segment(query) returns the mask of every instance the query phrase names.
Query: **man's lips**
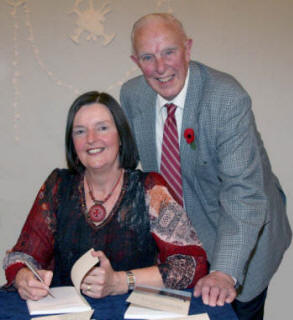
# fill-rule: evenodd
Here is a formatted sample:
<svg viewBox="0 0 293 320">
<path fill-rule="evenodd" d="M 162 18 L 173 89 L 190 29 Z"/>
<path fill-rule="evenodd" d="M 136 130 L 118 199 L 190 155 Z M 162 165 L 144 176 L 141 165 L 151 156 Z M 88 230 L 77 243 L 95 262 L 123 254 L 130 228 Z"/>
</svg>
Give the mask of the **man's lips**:
<svg viewBox="0 0 293 320">
<path fill-rule="evenodd" d="M 173 75 L 162 77 L 156 77 L 156 80 L 162 83 L 165 83 L 171 80 L 175 77 L 174 73 Z"/>
</svg>

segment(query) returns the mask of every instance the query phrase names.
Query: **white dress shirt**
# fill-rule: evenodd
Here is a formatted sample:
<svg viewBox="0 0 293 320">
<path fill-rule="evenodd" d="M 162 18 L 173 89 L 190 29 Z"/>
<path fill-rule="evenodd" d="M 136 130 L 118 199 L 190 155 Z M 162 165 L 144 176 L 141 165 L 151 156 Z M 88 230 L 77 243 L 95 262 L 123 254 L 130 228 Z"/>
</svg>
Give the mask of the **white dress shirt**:
<svg viewBox="0 0 293 320">
<path fill-rule="evenodd" d="M 163 136 L 164 124 L 167 117 L 167 110 L 163 105 L 172 103 L 177 106 L 175 114 L 175 119 L 176 117 L 178 135 L 179 143 L 180 145 L 181 137 L 181 133 L 183 113 L 186 96 L 189 78 L 189 68 L 187 74 L 184 86 L 180 92 L 173 100 L 169 101 L 165 99 L 159 95 L 157 95 L 156 104 L 156 136 L 157 158 L 158 168 L 160 168 L 161 158 L 162 146 Z"/>
</svg>

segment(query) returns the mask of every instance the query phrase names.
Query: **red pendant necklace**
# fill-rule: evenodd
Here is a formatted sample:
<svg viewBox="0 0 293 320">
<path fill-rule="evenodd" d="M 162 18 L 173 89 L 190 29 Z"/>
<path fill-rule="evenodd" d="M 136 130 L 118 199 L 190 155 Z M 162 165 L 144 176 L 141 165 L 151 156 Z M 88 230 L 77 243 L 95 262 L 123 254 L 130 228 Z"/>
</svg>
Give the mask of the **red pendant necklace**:
<svg viewBox="0 0 293 320">
<path fill-rule="evenodd" d="M 121 170 L 121 173 L 115 184 L 110 192 L 105 198 L 105 199 L 101 201 L 94 198 L 94 196 L 90 185 L 85 175 L 85 177 L 88 187 L 90 196 L 94 204 L 89 210 L 89 215 L 90 219 L 94 222 L 100 222 L 105 218 L 106 214 L 106 210 L 104 206 L 102 205 L 105 203 L 109 200 L 117 186 L 118 185 L 123 173 L 123 170 Z"/>
</svg>

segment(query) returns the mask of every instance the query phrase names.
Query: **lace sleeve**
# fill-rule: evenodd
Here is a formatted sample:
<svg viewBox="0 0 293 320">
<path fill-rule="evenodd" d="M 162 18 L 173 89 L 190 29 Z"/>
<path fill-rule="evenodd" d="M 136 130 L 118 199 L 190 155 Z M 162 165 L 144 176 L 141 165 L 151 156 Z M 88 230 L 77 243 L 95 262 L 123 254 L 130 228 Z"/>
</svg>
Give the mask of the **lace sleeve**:
<svg viewBox="0 0 293 320">
<path fill-rule="evenodd" d="M 150 174 L 146 182 L 146 195 L 150 218 L 151 230 L 153 236 L 157 244 L 159 251 L 159 268 L 165 286 L 173 288 L 181 289 L 194 286 L 197 280 L 207 273 L 207 265 L 206 254 L 198 238 L 195 230 L 192 226 L 188 217 L 184 210 L 172 197 L 169 192 L 165 182 L 161 176 L 157 174 Z"/>
<path fill-rule="evenodd" d="M 10 250 L 8 250 L 3 262 L 3 267 L 5 270 L 8 285 L 12 283 L 18 271 L 24 266 L 24 262 L 28 261 L 38 268 L 52 269 L 53 265 L 54 233 L 56 229 L 56 211 L 57 201 L 56 196 L 58 183 L 58 171 L 56 168 L 50 175 L 40 189 L 37 195 L 33 205 L 23 227 L 21 233 L 15 246 Z"/>
</svg>

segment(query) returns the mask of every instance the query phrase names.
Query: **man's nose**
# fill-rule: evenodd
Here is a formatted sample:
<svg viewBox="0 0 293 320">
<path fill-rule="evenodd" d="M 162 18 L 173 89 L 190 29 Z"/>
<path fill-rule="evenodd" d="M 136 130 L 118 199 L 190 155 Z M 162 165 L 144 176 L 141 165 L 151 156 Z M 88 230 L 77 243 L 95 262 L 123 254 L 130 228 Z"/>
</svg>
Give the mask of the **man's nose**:
<svg viewBox="0 0 293 320">
<path fill-rule="evenodd" d="M 157 73 L 162 74 L 165 72 L 165 62 L 163 58 L 161 57 L 157 57 L 156 62 L 156 69 Z"/>
</svg>

